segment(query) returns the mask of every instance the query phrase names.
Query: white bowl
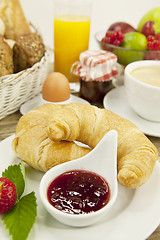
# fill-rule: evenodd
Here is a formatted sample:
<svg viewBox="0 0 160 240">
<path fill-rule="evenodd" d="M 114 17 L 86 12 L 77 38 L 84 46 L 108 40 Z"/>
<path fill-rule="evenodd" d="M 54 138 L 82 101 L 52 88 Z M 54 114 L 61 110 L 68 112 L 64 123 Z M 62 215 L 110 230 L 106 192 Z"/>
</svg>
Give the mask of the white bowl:
<svg viewBox="0 0 160 240">
<path fill-rule="evenodd" d="M 139 61 L 131 63 L 130 64 L 126 66 L 124 73 L 124 83 L 128 101 L 133 110 L 141 117 L 147 120 L 151 121 L 160 122 L 160 87 L 151 85 L 146 83 L 142 82 L 135 78 L 130 74 L 132 70 L 140 67 L 147 66 L 155 66 L 155 65 L 160 67 L 160 61 L 152 60 L 145 60 L 143 61 Z"/>
<path fill-rule="evenodd" d="M 117 132 L 113 130 L 104 136 L 102 140 L 99 143 L 90 153 L 85 156 L 75 160 L 55 166 L 46 173 L 44 175 L 41 180 L 39 189 L 42 202 L 47 211 L 55 218 L 59 221 L 65 224 L 78 227 L 87 226 L 95 223 L 104 216 L 105 216 L 112 207 L 117 197 L 118 190 L 117 181 Z M 65 213 L 57 209 L 50 204 L 47 197 L 47 190 L 50 184 L 56 177 L 65 172 L 71 170 L 85 170 L 94 172 L 102 176 L 107 182 L 109 186 L 110 190 L 110 199 L 108 203 L 104 207 L 97 211 L 91 213 L 83 214 L 73 214 Z"/>
</svg>

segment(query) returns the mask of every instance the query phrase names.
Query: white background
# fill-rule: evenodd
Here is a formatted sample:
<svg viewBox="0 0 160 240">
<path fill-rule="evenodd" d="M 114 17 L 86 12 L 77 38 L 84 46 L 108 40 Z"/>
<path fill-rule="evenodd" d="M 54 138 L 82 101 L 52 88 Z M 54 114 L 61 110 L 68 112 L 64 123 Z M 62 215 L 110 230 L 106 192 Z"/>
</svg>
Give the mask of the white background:
<svg viewBox="0 0 160 240">
<path fill-rule="evenodd" d="M 145 13 L 151 9 L 156 7 L 160 7 L 160 0 L 93 0 L 92 14 L 91 23 L 90 46 L 91 49 L 97 48 L 97 45 L 94 36 L 96 32 L 101 30 L 108 29 L 109 25 L 117 21 L 124 21 L 129 23 L 136 28 L 141 18 Z M 38 27 L 43 37 L 45 43 L 51 47 L 53 47 L 53 0 L 20 0 L 27 19 L 31 21 L 35 25 Z"/>
</svg>

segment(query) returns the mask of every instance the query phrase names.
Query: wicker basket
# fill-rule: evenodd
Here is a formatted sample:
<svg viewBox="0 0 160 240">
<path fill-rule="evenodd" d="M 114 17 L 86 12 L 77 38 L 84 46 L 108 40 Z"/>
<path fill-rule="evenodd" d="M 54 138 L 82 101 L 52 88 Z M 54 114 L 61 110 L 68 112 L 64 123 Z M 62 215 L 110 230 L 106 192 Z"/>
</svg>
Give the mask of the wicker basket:
<svg viewBox="0 0 160 240">
<path fill-rule="evenodd" d="M 33 65 L 32 67 L 15 74 L 5 75 L 7 76 L 0 77 L 0 119 L 4 118 L 4 117 L 17 111 L 21 105 L 23 103 L 29 100 L 37 95 L 41 92 L 43 82 L 46 77 L 48 73 L 48 67 L 49 51 L 46 51 L 44 56 L 42 57 L 41 61 Z"/>
</svg>

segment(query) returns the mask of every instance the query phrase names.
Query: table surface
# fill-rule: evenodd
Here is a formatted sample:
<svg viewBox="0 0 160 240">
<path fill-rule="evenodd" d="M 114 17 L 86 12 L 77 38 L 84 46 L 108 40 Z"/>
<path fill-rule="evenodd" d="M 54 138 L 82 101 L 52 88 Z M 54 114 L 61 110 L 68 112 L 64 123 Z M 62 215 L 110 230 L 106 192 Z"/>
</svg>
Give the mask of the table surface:
<svg viewBox="0 0 160 240">
<path fill-rule="evenodd" d="M 21 116 L 21 113 L 18 111 L 14 113 L 1 120 L 0 121 L 0 141 L 15 133 L 16 127 L 18 121 Z M 147 240 L 160 240 L 160 225 L 155 231 Z M 148 136 L 149 139 L 154 143 L 157 148 L 160 154 L 160 138 L 152 137 Z"/>
</svg>

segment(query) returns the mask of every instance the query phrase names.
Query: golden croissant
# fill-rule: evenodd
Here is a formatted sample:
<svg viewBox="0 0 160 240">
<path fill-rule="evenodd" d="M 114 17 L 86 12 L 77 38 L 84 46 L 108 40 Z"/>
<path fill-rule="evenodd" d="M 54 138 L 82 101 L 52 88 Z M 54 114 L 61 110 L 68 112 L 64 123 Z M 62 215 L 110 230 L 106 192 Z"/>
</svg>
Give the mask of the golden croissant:
<svg viewBox="0 0 160 240">
<path fill-rule="evenodd" d="M 78 141 L 87 144 L 90 148 L 94 148 L 107 132 L 111 130 L 116 130 L 118 134 L 118 147 L 117 151 L 118 171 L 118 180 L 123 185 L 130 188 L 137 188 L 146 182 L 151 175 L 158 157 L 158 152 L 156 148 L 142 132 L 132 123 L 108 110 L 85 104 L 73 103 L 66 105 L 57 105 L 48 103 L 43 105 L 21 117 L 18 123 L 15 138 L 13 141 L 12 145 L 17 155 L 33 167 L 42 171 L 46 171 L 57 164 L 77 158 L 86 154 L 92 150 L 78 146 L 73 141 Z"/>
</svg>

